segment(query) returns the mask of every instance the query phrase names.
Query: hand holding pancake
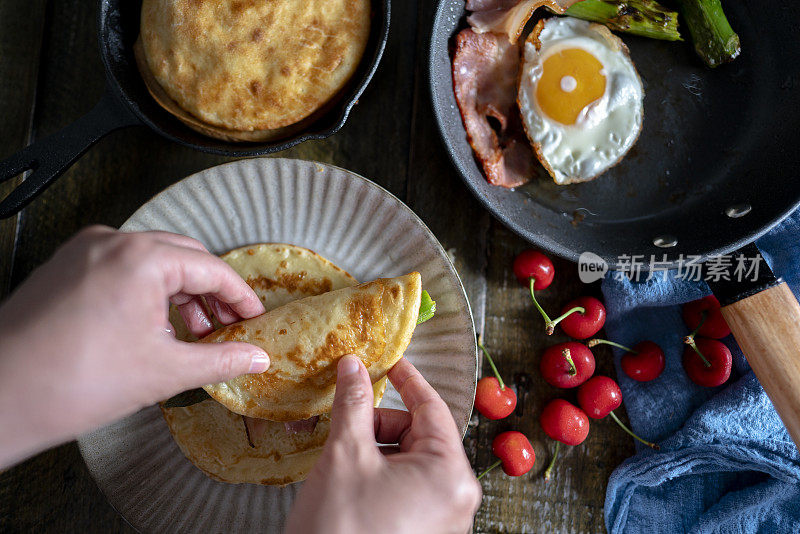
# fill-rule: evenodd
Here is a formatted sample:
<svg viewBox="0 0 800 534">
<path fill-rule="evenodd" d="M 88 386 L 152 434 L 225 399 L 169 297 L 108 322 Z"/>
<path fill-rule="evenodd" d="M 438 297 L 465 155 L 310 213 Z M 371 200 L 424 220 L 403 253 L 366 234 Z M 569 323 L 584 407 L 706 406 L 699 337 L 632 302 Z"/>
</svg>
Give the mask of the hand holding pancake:
<svg viewBox="0 0 800 534">
<path fill-rule="evenodd" d="M 290 516 L 287 533 L 388 531 L 393 532 L 467 532 L 480 502 L 481 491 L 466 457 L 457 428 L 445 403 L 407 359 L 403 358 L 389 371 L 388 377 L 401 396 L 409 411 L 373 408 L 369 375 L 361 360 L 355 357 L 343 357 L 339 363 L 335 398 L 331 415 L 330 435 L 323 452 L 302 489 Z M 379 449 L 375 443 L 398 444 L 393 448 Z"/>
<path fill-rule="evenodd" d="M 227 323 L 261 314 L 265 309 L 251 288 L 223 261 L 207 252 L 195 239 L 164 232 L 126 234 L 102 226 L 85 229 L 61 248 L 50 261 L 35 271 L 0 308 L 0 428 L 0 467 L 187 389 L 232 378 L 248 372 L 264 372 L 270 363 L 262 349 L 240 342 L 200 345 L 177 341 L 167 320 L 168 301 L 176 304 L 193 334 L 202 336 L 214 329 L 199 297 L 204 296 L 220 322 Z"/>
</svg>

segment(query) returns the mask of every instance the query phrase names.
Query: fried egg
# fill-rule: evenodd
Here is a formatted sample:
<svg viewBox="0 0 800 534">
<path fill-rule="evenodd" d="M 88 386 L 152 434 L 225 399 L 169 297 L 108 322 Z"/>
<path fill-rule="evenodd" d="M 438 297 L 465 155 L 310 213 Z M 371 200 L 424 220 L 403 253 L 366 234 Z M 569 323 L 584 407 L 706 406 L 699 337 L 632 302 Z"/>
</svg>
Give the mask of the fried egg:
<svg viewBox="0 0 800 534">
<path fill-rule="evenodd" d="M 644 92 L 642 84 L 624 43 L 604 26 L 566 17 L 540 20 L 526 40 L 518 93 L 518 103 L 526 133 L 541 163 L 559 185 L 588 181 L 598 176 L 620 161 L 637 140 L 642 125 Z"/>
</svg>

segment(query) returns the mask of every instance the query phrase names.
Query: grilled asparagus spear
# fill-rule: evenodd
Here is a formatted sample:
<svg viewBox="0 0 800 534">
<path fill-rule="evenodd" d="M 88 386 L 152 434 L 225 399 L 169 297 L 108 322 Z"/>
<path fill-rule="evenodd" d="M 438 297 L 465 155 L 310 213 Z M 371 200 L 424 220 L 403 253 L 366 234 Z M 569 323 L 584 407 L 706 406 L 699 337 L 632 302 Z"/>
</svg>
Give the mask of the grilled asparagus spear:
<svg viewBox="0 0 800 534">
<path fill-rule="evenodd" d="M 667 9 L 653 0 L 584 0 L 574 4 L 566 11 L 566 15 L 606 25 L 610 29 L 633 34 L 650 38 L 674 41 L 681 39 L 678 29 L 678 13 Z"/>
<path fill-rule="evenodd" d="M 723 63 L 731 61 L 738 56 L 741 50 L 739 37 L 732 29 L 723 11 L 720 0 L 679 0 L 679 5 L 691 35 L 696 51 L 709 67 L 715 67 Z"/>
</svg>

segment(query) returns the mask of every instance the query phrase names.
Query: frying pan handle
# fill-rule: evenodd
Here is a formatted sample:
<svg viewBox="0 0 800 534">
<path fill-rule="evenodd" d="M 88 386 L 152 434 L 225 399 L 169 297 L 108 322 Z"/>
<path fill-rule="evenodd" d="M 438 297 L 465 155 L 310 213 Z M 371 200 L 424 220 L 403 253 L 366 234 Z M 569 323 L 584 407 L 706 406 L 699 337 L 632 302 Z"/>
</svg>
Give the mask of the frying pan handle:
<svg viewBox="0 0 800 534">
<path fill-rule="evenodd" d="M 722 313 L 751 367 L 767 393 L 796 445 L 800 450 L 800 305 L 785 282 L 721 308 Z"/>
<path fill-rule="evenodd" d="M 123 127 L 141 124 L 139 120 L 106 88 L 105 92 L 93 109 L 73 123 L 59 131 L 26 147 L 0 163 L 0 184 L 28 170 L 32 171 L 27 178 L 0 202 L 0 218 L 5 219 L 17 213 L 29 203 L 57 178 L 95 143 L 110 132 Z"/>
</svg>

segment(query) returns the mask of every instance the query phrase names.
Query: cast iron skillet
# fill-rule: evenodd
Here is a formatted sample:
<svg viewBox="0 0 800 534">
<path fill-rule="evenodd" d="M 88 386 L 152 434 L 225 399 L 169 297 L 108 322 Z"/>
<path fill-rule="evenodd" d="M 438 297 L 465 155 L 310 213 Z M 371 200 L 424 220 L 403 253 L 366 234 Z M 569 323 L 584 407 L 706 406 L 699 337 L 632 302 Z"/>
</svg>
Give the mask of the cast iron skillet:
<svg viewBox="0 0 800 534">
<path fill-rule="evenodd" d="M 523 238 L 562 257 L 577 261 L 583 251 L 593 251 L 614 267 L 620 254 L 666 257 L 673 264 L 681 254 L 707 256 L 727 253 L 757 238 L 800 204 L 800 183 L 796 171 L 800 166 L 800 49 L 797 45 L 797 29 L 800 25 L 800 5 L 790 0 L 766 4 L 753 0 L 725 3 L 726 12 L 742 43 L 742 55 L 732 63 L 713 70 L 702 65 L 685 34 L 686 42 L 663 42 L 619 34 L 627 44 L 645 86 L 644 125 L 638 142 L 621 163 L 590 183 L 557 187 L 547 175 L 514 192 L 489 185 L 474 159 L 453 94 L 449 47 L 452 37 L 465 26 L 463 0 L 441 0 L 436 13 L 430 48 L 430 78 L 434 110 L 448 152 L 468 187 L 490 212 Z"/>
<path fill-rule="evenodd" d="M 726 12 L 742 43 L 741 57 L 712 71 L 701 65 L 688 43 L 670 43 L 624 36 L 645 85 L 644 127 L 636 146 L 619 165 L 591 183 L 557 187 L 545 176 L 514 192 L 488 185 L 474 159 L 454 97 L 448 47 L 452 36 L 463 26 L 464 0 L 441 0 L 435 19 L 430 52 L 430 77 L 434 109 L 447 149 L 468 187 L 496 217 L 529 241 L 566 258 L 578 260 L 583 251 L 593 251 L 613 267 L 622 265 L 621 255 L 641 255 L 665 260 L 659 267 L 675 266 L 681 256 L 698 256 L 698 261 L 739 249 L 748 258 L 759 252 L 750 242 L 783 219 L 800 204 L 800 182 L 795 174 L 800 162 L 800 50 L 797 46 L 797 29 L 800 25 L 800 5 L 791 0 L 782 0 L 766 4 L 753 0 L 725 3 Z M 800 342 L 800 306 L 786 283 L 762 266 L 760 278 L 742 283 L 708 283 L 722 304 L 722 313 L 796 444 L 800 447 L 800 361 L 796 355 Z"/>
<path fill-rule="evenodd" d="M 141 1 L 101 0 L 99 4 L 98 23 L 100 52 L 107 80 L 105 93 L 95 107 L 84 116 L 62 130 L 23 149 L 0 164 L 0 183 L 28 170 L 32 171 L 21 185 L 0 202 L 0 218 L 6 218 L 18 212 L 57 178 L 89 148 L 101 138 L 114 130 L 129 126 L 146 125 L 168 139 L 201 151 L 235 157 L 263 155 L 286 149 L 307 140 L 325 138 L 337 132 L 344 124 L 351 110 L 374 75 L 388 39 L 390 16 L 390 0 L 372 0 L 371 33 L 360 65 L 349 84 L 343 89 L 344 93 L 327 112 L 302 132 L 281 140 L 262 143 L 229 143 L 204 136 L 189 128 L 160 107 L 149 94 L 137 69 L 132 48 L 139 34 Z"/>
</svg>

